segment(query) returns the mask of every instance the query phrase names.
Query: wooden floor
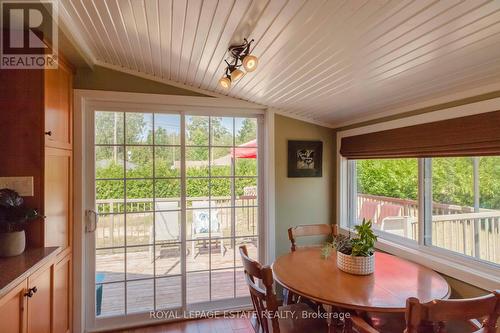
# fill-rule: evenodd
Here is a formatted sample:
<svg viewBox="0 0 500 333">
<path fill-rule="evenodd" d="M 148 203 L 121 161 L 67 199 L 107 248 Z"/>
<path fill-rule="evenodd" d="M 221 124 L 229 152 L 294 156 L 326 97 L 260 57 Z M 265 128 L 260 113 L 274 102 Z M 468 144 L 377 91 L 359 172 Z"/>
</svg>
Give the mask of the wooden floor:
<svg viewBox="0 0 500 333">
<path fill-rule="evenodd" d="M 161 325 L 118 331 L 114 331 L 113 333 L 255 333 L 248 319 L 242 318 L 213 318 L 211 319 L 204 319 L 187 321 Z"/>
</svg>

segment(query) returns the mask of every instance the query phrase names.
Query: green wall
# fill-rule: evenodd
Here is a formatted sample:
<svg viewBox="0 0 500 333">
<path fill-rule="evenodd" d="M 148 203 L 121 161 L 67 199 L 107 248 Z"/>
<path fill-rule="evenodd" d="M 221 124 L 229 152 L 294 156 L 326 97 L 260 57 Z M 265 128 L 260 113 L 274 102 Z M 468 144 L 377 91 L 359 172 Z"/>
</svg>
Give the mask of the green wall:
<svg viewBox="0 0 500 333">
<path fill-rule="evenodd" d="M 335 201 L 334 197 L 335 189 L 335 135 L 332 129 L 289 118 L 276 114 L 275 119 L 275 215 L 276 255 L 278 256 L 289 251 L 290 245 L 287 232 L 289 227 L 301 224 L 310 224 L 325 223 L 330 224 L 334 221 L 335 211 Z M 318 140 L 323 142 L 323 176 L 319 178 L 287 178 L 287 140 Z"/>
<path fill-rule="evenodd" d="M 76 73 L 74 80 L 74 89 L 81 89 L 115 91 L 141 93 L 146 93 L 172 95 L 194 96 L 211 97 L 196 92 L 151 80 L 145 79 L 132 75 L 99 66 L 94 66 L 93 70 L 86 68 L 79 68 Z"/>
</svg>

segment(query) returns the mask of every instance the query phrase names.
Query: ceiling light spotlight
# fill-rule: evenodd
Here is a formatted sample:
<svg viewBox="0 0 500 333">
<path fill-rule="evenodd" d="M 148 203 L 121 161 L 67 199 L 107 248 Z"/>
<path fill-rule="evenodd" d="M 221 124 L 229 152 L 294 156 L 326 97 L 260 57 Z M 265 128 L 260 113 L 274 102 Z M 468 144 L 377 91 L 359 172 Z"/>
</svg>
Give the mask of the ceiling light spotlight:
<svg viewBox="0 0 500 333">
<path fill-rule="evenodd" d="M 236 45 L 231 45 L 228 50 L 229 58 L 225 60 L 227 66 L 225 70 L 225 75 L 219 80 L 219 84 L 226 89 L 230 88 L 231 82 L 235 82 L 241 79 L 247 72 L 251 72 L 255 70 L 258 64 L 258 58 L 255 56 L 250 54 L 251 43 L 255 40 L 248 41 L 245 37 L 244 43 Z M 241 69 L 242 66 L 246 71 L 246 72 Z"/>
<path fill-rule="evenodd" d="M 258 59 L 256 56 L 252 55 L 248 55 L 244 57 L 242 63 L 243 63 L 243 67 L 245 68 L 247 72 L 251 72 L 255 70 L 256 70 L 258 63 Z"/>
<path fill-rule="evenodd" d="M 225 75 L 219 80 L 219 84 L 222 88 L 226 89 L 229 89 L 231 85 L 231 81 L 230 77 Z"/>
<path fill-rule="evenodd" d="M 243 77 L 245 73 L 242 70 L 238 69 L 234 69 L 231 73 L 231 81 L 235 82 Z"/>
</svg>

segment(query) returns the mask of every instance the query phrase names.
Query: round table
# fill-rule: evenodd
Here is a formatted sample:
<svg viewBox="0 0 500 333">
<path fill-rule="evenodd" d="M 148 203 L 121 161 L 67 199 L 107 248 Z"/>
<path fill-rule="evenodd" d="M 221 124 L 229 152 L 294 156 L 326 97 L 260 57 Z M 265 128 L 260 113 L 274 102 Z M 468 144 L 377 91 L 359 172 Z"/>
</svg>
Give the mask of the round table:
<svg viewBox="0 0 500 333">
<path fill-rule="evenodd" d="M 275 279 L 281 285 L 295 293 L 326 305 L 330 305 L 353 310 L 390 313 L 405 311 L 407 297 L 417 297 L 422 302 L 426 302 L 436 299 L 445 299 L 449 297 L 450 289 L 448 284 L 442 276 L 430 269 L 395 256 L 379 252 L 375 253 L 375 273 L 365 276 L 359 276 L 346 273 L 337 268 L 335 252 L 328 259 L 323 259 L 319 248 L 303 248 L 277 258 L 272 267 Z"/>
</svg>

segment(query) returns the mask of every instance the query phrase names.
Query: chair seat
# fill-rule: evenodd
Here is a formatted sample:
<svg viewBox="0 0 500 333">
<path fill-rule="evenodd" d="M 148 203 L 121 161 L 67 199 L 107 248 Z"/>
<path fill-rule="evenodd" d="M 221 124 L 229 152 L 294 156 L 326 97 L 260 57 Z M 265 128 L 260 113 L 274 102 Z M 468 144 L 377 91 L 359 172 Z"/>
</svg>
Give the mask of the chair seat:
<svg viewBox="0 0 500 333">
<path fill-rule="evenodd" d="M 368 313 L 368 317 L 369 316 L 372 323 L 372 326 L 376 328 L 379 332 L 384 333 L 403 333 L 405 328 L 405 318 L 403 313 Z"/>
<path fill-rule="evenodd" d="M 313 333 L 319 333 L 328 332 L 328 327 L 326 319 L 317 318 L 310 315 L 316 315 L 317 317 L 317 312 L 311 309 L 307 304 L 303 303 L 298 303 L 280 307 L 279 311 L 283 312 L 285 311 L 289 311 L 294 314 L 294 318 L 279 318 L 280 333 L 301 333 L 306 332 Z M 303 313 L 308 313 L 308 316 L 304 316 Z"/>
</svg>

